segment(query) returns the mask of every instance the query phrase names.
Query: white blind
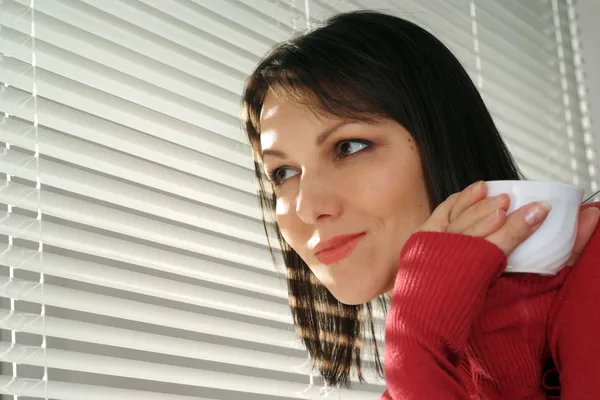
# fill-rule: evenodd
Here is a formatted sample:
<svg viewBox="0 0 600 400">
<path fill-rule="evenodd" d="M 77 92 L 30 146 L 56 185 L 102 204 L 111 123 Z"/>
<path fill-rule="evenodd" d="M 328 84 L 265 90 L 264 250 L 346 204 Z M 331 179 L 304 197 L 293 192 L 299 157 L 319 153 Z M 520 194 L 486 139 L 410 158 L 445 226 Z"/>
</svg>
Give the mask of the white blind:
<svg viewBox="0 0 600 400">
<path fill-rule="evenodd" d="M 239 122 L 240 96 L 246 76 L 273 44 L 315 25 L 333 13 L 364 8 L 380 9 L 420 22 L 445 41 L 461 59 L 480 89 L 525 173 L 532 179 L 554 179 L 576 183 L 588 191 L 597 189 L 572 5 L 566 0 L 429 0 L 425 2 L 414 0 L 3 0 L 0 4 L 0 112 L 4 113 L 0 125 L 0 202 L 5 210 L 0 221 L 0 326 L 2 330 L 0 392 L 7 399 L 103 400 L 107 398 L 179 400 L 190 399 L 378 399 L 385 386 L 380 382 L 339 391 L 327 390 L 307 368 L 305 351 L 297 344 L 287 304 L 285 283 L 273 268 L 260 220 L 250 151 Z"/>
</svg>

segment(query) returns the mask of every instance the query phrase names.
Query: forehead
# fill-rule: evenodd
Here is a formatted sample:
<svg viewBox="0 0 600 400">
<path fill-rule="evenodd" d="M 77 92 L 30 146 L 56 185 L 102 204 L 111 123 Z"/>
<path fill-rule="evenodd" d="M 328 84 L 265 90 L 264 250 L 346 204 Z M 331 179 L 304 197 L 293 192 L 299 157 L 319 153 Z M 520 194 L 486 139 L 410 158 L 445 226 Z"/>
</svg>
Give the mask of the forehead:
<svg viewBox="0 0 600 400">
<path fill-rule="evenodd" d="M 301 104 L 285 96 L 270 90 L 265 97 L 261 110 L 260 119 L 261 133 L 266 125 L 268 128 L 269 126 L 282 121 L 299 118 L 306 119 L 309 114 L 313 114 L 309 107 Z"/>
<path fill-rule="evenodd" d="M 325 124 L 327 124 L 330 118 L 318 115 L 306 105 L 299 104 L 285 97 L 269 91 L 264 100 L 259 122 L 260 124 L 260 136 L 261 146 L 263 150 L 271 147 L 277 142 L 287 137 L 296 136 L 301 133 L 304 137 L 320 129 Z"/>
<path fill-rule="evenodd" d="M 262 107 L 260 115 L 260 122 L 261 126 L 268 120 L 276 115 L 281 106 L 281 102 L 270 90 L 265 97 Z"/>
</svg>

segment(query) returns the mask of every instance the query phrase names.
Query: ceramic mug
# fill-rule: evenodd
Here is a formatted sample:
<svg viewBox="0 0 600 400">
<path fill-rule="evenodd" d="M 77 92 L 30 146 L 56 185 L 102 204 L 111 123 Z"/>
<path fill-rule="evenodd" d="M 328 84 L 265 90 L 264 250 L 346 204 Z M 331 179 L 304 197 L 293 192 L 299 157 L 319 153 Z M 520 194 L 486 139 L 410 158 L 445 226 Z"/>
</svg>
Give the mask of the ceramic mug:
<svg viewBox="0 0 600 400">
<path fill-rule="evenodd" d="M 563 183 L 555 182 L 523 181 L 486 181 L 488 191 L 486 196 L 491 197 L 502 194 L 507 194 L 510 198 L 510 205 L 507 214 L 531 202 L 548 201 L 552 206 L 550 213 L 540 227 L 526 240 L 514 250 L 508 258 L 507 273 L 533 273 L 545 275 L 553 275 L 559 272 L 561 268 L 571 255 L 575 240 L 579 214 L 584 192 L 575 186 Z"/>
</svg>

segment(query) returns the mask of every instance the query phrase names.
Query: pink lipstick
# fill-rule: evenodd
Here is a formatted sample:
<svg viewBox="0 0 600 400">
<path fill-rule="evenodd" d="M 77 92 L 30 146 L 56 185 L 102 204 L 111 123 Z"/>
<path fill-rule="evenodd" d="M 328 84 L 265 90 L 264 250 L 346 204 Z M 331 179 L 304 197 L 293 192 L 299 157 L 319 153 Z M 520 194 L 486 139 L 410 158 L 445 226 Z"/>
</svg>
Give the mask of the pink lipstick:
<svg viewBox="0 0 600 400">
<path fill-rule="evenodd" d="M 364 238 L 365 234 L 363 233 L 357 233 L 359 234 L 340 235 L 318 244 L 315 249 L 316 256 L 321 263 L 328 265 L 334 264 L 349 256 L 356 247 L 360 241 Z"/>
</svg>

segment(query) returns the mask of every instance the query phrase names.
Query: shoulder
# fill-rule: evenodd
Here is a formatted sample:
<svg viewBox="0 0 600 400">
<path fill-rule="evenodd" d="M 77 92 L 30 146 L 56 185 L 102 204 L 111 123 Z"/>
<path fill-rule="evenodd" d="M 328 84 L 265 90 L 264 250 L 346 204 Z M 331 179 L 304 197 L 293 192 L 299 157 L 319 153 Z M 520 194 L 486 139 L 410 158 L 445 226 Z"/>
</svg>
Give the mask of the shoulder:
<svg viewBox="0 0 600 400">
<path fill-rule="evenodd" d="M 590 321 L 600 321 L 600 289 L 600 224 L 599 224 L 574 266 L 570 270 L 554 301 L 549 321 L 550 337 L 556 339 L 561 335 L 563 330 L 570 332 L 576 332 L 578 328 L 589 329 Z M 600 208 L 600 202 L 583 205 L 583 209 L 593 207 Z"/>
<path fill-rule="evenodd" d="M 596 399 L 598 394 L 597 383 L 600 379 L 600 370 L 596 367 L 600 356 L 600 306 L 600 257 L 600 228 L 596 227 L 596 230 L 574 266 L 570 268 L 569 274 L 554 301 L 548 324 L 548 342 L 552 357 L 560 375 L 561 395 L 565 398 L 590 399 Z M 599 203 L 586 205 L 585 207 L 599 207 Z"/>
</svg>

